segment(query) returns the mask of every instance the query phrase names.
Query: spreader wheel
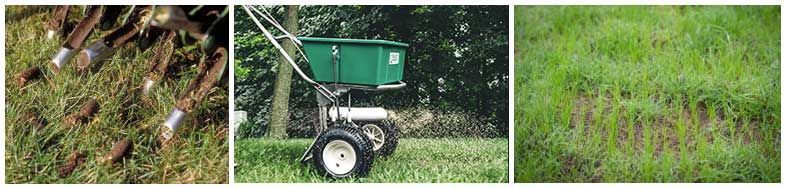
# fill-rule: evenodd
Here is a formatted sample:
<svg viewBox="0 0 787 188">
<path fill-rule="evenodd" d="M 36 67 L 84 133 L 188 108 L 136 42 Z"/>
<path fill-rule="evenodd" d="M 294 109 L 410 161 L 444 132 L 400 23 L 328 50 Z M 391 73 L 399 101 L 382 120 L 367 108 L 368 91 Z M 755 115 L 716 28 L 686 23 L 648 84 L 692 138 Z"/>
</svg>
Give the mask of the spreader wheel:
<svg viewBox="0 0 787 188">
<path fill-rule="evenodd" d="M 389 121 L 382 121 L 380 122 L 359 122 L 361 126 L 361 130 L 369 137 L 373 144 L 373 148 L 377 156 L 388 156 L 392 154 L 395 150 L 398 144 L 398 129 L 393 122 Z"/>
<path fill-rule="evenodd" d="M 358 177 L 366 176 L 370 170 L 373 163 L 374 155 L 373 146 L 369 138 L 362 133 L 359 129 L 349 126 L 335 126 L 329 128 L 318 138 L 312 151 L 313 160 L 317 168 L 319 173 L 328 176 L 335 178 L 341 178 L 353 176 Z"/>
</svg>

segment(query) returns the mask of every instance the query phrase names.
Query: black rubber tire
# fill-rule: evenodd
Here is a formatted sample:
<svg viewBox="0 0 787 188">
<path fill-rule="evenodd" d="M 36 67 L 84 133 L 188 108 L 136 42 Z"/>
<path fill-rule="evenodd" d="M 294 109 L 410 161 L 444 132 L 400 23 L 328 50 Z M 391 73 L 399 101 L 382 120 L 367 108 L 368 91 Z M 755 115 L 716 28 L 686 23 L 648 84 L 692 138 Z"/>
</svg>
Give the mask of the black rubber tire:
<svg viewBox="0 0 787 188">
<path fill-rule="evenodd" d="M 315 145 L 312 151 L 313 160 L 319 174 L 320 174 L 334 178 L 359 177 L 367 176 L 373 164 L 374 156 L 373 146 L 370 139 L 359 129 L 351 126 L 343 125 L 329 127 L 321 136 L 317 138 Z M 355 165 L 350 172 L 343 174 L 336 174 L 327 170 L 324 163 L 322 154 L 327 144 L 335 140 L 341 140 L 351 144 L 357 156 Z"/>
<path fill-rule="evenodd" d="M 371 122 L 359 122 L 357 123 L 360 128 L 367 124 L 374 124 L 381 128 L 383 132 L 385 137 L 385 141 L 382 147 L 375 151 L 376 156 L 380 156 L 385 157 L 390 156 L 396 150 L 398 143 L 399 131 L 397 126 L 391 121 L 383 120 L 385 121 Z"/>
</svg>

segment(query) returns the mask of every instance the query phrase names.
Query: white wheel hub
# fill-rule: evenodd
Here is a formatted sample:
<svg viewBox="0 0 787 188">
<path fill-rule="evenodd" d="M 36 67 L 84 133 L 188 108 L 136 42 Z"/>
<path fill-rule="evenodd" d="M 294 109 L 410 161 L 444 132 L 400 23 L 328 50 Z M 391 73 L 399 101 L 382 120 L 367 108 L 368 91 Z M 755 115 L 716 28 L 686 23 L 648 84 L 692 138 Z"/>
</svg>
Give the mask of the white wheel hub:
<svg viewBox="0 0 787 188">
<path fill-rule="evenodd" d="M 361 128 L 365 134 L 369 137 L 373 144 L 373 150 L 376 151 L 382 147 L 385 142 L 385 136 L 383 130 L 378 126 L 374 124 L 367 124 L 361 127 Z"/>
<path fill-rule="evenodd" d="M 326 169 L 334 174 L 340 175 L 349 173 L 353 169 L 355 165 L 357 156 L 355 151 L 351 145 L 347 142 L 342 140 L 333 140 L 328 143 L 322 153 L 323 154 L 322 159 Z"/>
</svg>

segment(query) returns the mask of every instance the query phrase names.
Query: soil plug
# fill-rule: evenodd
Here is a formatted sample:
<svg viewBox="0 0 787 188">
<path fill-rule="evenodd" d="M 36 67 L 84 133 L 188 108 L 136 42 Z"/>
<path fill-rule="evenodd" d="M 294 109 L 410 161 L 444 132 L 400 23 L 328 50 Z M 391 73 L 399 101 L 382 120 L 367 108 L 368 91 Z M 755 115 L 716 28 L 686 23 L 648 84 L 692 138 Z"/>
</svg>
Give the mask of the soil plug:
<svg viewBox="0 0 787 188">
<path fill-rule="evenodd" d="M 131 142 L 127 139 L 122 139 L 114 144 L 112 150 L 99 160 L 100 165 L 101 164 L 110 164 L 114 163 L 118 161 L 128 152 L 131 145 Z"/>
<path fill-rule="evenodd" d="M 200 70 L 196 77 L 192 79 L 184 92 L 176 102 L 176 106 L 170 113 L 162 126 L 162 132 L 159 138 L 160 142 L 168 140 L 174 135 L 187 113 L 191 112 L 205 97 L 209 92 L 221 79 L 225 71 L 227 62 L 227 53 L 225 48 L 219 47 L 210 57 L 200 64 Z"/>
<path fill-rule="evenodd" d="M 56 34 L 65 30 L 65 26 L 66 20 L 68 16 L 68 12 L 69 6 L 67 5 L 57 5 L 54 12 L 53 17 L 46 23 L 45 28 L 47 31 L 47 39 L 53 39 L 55 35 Z"/>
<path fill-rule="evenodd" d="M 17 84 L 20 88 L 24 86 L 29 82 L 36 79 L 39 79 L 42 73 L 38 66 L 32 67 L 27 69 L 19 74 L 17 78 Z"/>
<path fill-rule="evenodd" d="M 96 100 L 97 99 L 92 98 L 84 105 L 83 106 L 80 111 L 80 115 L 87 117 L 92 117 L 98 110 L 98 104 Z"/>
<path fill-rule="evenodd" d="M 88 123 L 95 113 L 99 110 L 99 106 L 96 100 L 92 98 L 84 104 L 81 108 L 80 112 L 78 113 L 73 113 L 67 116 L 65 120 L 65 123 L 71 126 Z"/>
<path fill-rule="evenodd" d="M 84 122 L 86 122 L 86 118 L 83 117 L 78 114 L 71 114 L 67 116 L 64 121 L 66 124 L 67 125 L 72 126 L 76 125 L 81 124 Z"/>
<path fill-rule="evenodd" d="M 63 178 L 67 177 L 79 166 L 84 163 L 85 159 L 85 155 L 77 151 L 73 151 L 70 155 L 67 156 L 66 161 L 63 165 L 58 168 L 58 172 L 60 177 Z"/>
<path fill-rule="evenodd" d="M 45 119 L 41 118 L 41 116 L 37 113 L 33 111 L 25 111 L 21 116 L 23 122 L 34 127 L 39 130 L 44 128 L 45 127 L 47 123 Z"/>
<path fill-rule="evenodd" d="M 144 27 L 151 14 L 152 6 L 137 6 L 134 10 L 131 20 L 102 38 L 81 51 L 77 63 L 78 68 L 82 71 L 86 69 L 91 64 L 94 62 L 100 61 L 111 56 L 116 49 L 124 45 L 139 33 Z"/>
<path fill-rule="evenodd" d="M 101 16 L 102 10 L 100 6 L 89 6 L 87 13 L 83 18 L 71 32 L 67 38 L 65 42 L 59 51 L 51 61 L 51 66 L 54 73 L 58 73 L 65 65 L 76 53 L 78 48 L 80 48 L 88 36 L 92 31 L 94 26 L 98 23 Z"/>
</svg>

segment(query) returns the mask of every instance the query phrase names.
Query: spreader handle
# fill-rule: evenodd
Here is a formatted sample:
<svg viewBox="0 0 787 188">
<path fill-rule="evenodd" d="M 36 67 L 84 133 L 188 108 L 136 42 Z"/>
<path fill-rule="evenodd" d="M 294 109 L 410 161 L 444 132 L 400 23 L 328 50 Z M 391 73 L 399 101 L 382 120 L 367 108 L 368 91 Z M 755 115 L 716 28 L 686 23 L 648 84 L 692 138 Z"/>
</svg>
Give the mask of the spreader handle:
<svg viewBox="0 0 787 188">
<path fill-rule="evenodd" d="M 263 33 L 266 38 L 273 44 L 275 48 L 279 50 L 280 54 L 284 57 L 287 62 L 291 64 L 291 65 L 301 78 L 308 82 L 312 84 L 319 84 L 313 80 L 306 75 L 298 66 L 293 59 L 281 45 L 277 42 L 275 37 L 266 29 L 251 11 L 249 8 L 252 6 L 244 5 L 243 7 L 246 12 L 257 26 Z M 296 37 L 295 39 L 295 43 L 299 42 Z M 295 37 L 290 37 L 292 39 Z M 267 19 L 267 17 L 263 17 Z M 270 20 L 267 21 L 271 22 Z"/>
</svg>

